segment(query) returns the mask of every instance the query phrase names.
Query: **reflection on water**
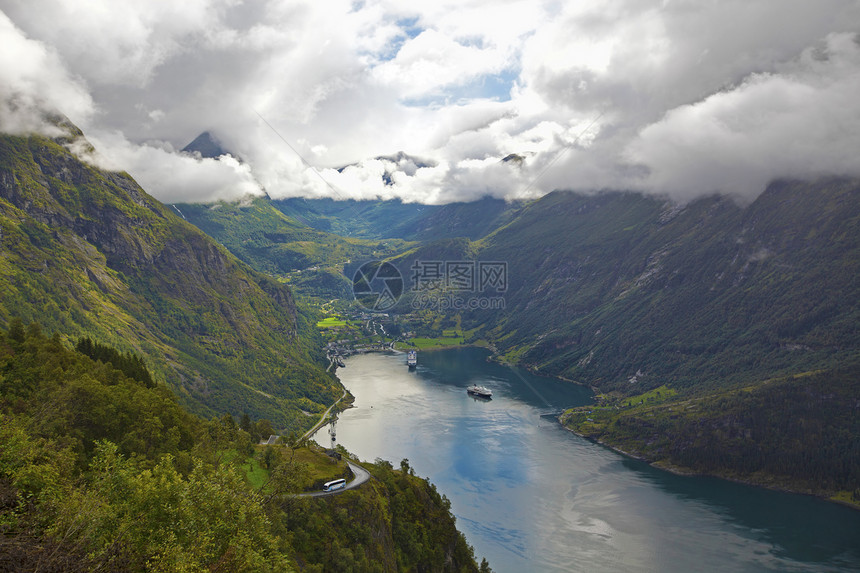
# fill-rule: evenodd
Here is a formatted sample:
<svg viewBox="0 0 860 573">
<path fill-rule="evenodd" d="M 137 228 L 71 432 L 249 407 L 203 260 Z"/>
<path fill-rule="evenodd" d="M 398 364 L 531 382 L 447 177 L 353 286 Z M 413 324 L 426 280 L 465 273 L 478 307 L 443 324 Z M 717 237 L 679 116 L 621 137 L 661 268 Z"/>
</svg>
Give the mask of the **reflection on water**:
<svg viewBox="0 0 860 573">
<path fill-rule="evenodd" d="M 528 571 L 847 571 L 860 569 L 860 512 L 806 497 L 779 493 L 709 478 L 691 478 L 668 474 L 572 435 L 545 414 L 590 402 L 590 392 L 585 388 L 486 362 L 487 351 L 469 348 L 420 354 L 418 369 L 409 372 L 403 354 L 374 354 L 351 357 L 338 376 L 356 397 L 355 407 L 341 414 L 338 424 L 339 442 L 362 459 L 384 458 L 396 465 L 406 457 L 419 475 L 427 476 L 451 501 L 459 526 L 480 556 L 486 556 L 497 573 Z M 464 390 L 474 382 L 492 389 L 493 400 L 470 398 Z"/>
</svg>

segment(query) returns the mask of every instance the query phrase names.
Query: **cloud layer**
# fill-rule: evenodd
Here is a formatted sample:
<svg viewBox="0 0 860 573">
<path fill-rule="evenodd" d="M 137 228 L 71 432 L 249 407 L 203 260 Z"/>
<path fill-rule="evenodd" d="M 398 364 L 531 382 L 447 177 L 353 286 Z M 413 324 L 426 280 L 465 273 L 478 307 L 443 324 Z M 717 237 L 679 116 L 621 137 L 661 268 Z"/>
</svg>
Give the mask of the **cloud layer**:
<svg viewBox="0 0 860 573">
<path fill-rule="evenodd" d="M 0 52 L 0 132 L 16 134 L 24 134 L 34 131 L 43 132 L 53 136 L 62 133 L 54 124 L 46 120 L 44 110 L 55 110 L 64 109 L 85 121 L 89 119 L 93 106 L 92 100 L 83 83 L 68 73 L 54 51 L 45 45 L 25 37 L 4 14 L 0 11 L 0 44 L 3 48 Z"/>
<path fill-rule="evenodd" d="M 178 3 L 119 0 L 0 0 L 0 131 L 51 130 L 37 110 L 56 108 L 82 127 L 99 150 L 102 164 L 130 171 L 148 191 L 165 202 L 227 199 L 265 191 L 274 196 L 392 197 L 434 203 L 474 199 L 484 195 L 512 198 L 537 196 L 553 189 L 634 189 L 684 200 L 719 191 L 750 200 L 773 178 L 860 174 L 860 128 L 860 2 L 849 0 L 729 0 L 609 0 L 569 3 L 533 0 L 498 3 L 487 0 L 394 2 L 390 0 L 296 2 L 224 0 L 190 0 Z M 202 160 L 175 152 L 205 129 L 214 132 L 235 157 Z"/>
</svg>

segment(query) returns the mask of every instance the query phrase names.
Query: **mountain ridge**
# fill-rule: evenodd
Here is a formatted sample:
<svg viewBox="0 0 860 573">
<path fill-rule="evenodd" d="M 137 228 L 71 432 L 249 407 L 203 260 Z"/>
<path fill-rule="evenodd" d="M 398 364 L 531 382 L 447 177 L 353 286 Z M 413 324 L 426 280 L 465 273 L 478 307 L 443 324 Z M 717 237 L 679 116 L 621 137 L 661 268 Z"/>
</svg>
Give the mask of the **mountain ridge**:
<svg viewBox="0 0 860 573">
<path fill-rule="evenodd" d="M 715 197 L 694 202 L 681 208 L 640 196 L 613 194 L 591 197 L 551 195 L 529 207 L 518 221 L 477 243 L 478 257 L 509 261 L 511 276 L 504 319 L 493 315 L 486 326 L 504 329 L 504 322 L 516 324 L 518 333 L 498 344 L 503 352 L 518 352 L 522 362 L 542 371 L 616 390 L 642 369 L 655 376 L 645 389 L 672 382 L 684 384 L 683 363 L 720 367 L 724 376 L 740 369 L 750 352 L 768 356 L 770 366 L 748 364 L 759 375 L 775 374 L 769 368 L 795 361 L 773 353 L 819 351 L 809 365 L 827 363 L 830 349 L 839 347 L 838 356 L 856 361 L 860 355 L 860 341 L 849 325 L 859 317 L 860 284 L 857 279 L 860 238 L 852 230 L 860 220 L 860 181 L 847 179 L 825 179 L 816 183 L 776 182 L 751 205 L 741 208 L 728 199 Z M 666 378 L 652 358 L 660 353 L 662 360 L 674 363 L 681 378 Z M 708 355 L 731 350 L 721 367 Z M 473 323 L 484 318 L 472 312 Z M 528 320 L 531 315 L 543 317 L 537 322 Z M 553 242 L 552 235 L 567 237 Z"/>
<path fill-rule="evenodd" d="M 463 236 L 427 235 L 430 239 L 411 242 L 401 252 L 376 255 L 396 265 L 404 279 L 404 295 L 391 310 L 392 331 L 492 346 L 496 359 L 593 387 L 598 396 L 598 405 L 565 412 L 560 421 L 577 433 L 675 471 L 711 474 L 780 489 L 802 491 L 854 504 L 860 497 L 860 452 L 856 448 L 857 373 L 860 362 L 860 179 L 829 177 L 814 181 L 776 180 L 754 201 L 744 206 L 719 195 L 680 204 L 640 193 L 609 191 L 589 195 L 556 191 L 490 220 L 489 231 Z M 408 288 L 425 263 L 447 262 L 504 264 L 506 278 L 503 291 L 459 288 L 444 281 L 430 290 Z M 449 205 L 410 219 L 411 229 L 458 229 L 480 205 Z M 337 212 L 359 219 L 371 213 L 371 220 L 343 221 L 338 228 L 382 229 L 386 214 L 396 216 L 398 207 L 362 203 Z M 503 305 L 432 307 L 444 298 L 503 300 Z M 340 205 L 316 202 L 323 224 Z M 343 268 L 347 279 L 364 261 L 355 259 Z M 232 231 L 241 237 L 243 224 L 237 219 Z M 386 229 L 396 229 L 401 221 L 394 218 Z"/>
<path fill-rule="evenodd" d="M 302 410 L 320 411 L 340 396 L 339 384 L 324 371 L 318 335 L 285 286 L 255 272 L 192 225 L 146 194 L 127 174 L 106 172 L 82 163 L 58 140 L 0 135 L 0 283 L 5 291 L 0 308 L 0 322 L 7 323 L 14 316 L 41 322 L 48 329 L 81 336 L 86 335 L 144 356 L 154 371 L 194 413 L 208 416 L 228 412 L 269 418 L 277 427 L 299 429 L 309 424 Z"/>
</svg>

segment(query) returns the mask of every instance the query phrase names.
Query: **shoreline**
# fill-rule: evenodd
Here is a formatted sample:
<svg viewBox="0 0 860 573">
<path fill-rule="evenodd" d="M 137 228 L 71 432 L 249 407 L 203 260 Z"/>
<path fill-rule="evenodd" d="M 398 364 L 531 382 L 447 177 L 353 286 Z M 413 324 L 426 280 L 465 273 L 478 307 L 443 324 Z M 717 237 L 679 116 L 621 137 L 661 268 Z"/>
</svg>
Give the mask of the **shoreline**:
<svg viewBox="0 0 860 573">
<path fill-rule="evenodd" d="M 590 437 L 580 433 L 568 427 L 562 423 L 559 416 L 557 421 L 564 429 L 584 439 L 613 451 L 628 458 L 643 462 L 656 469 L 680 476 L 687 477 L 710 477 L 767 490 L 813 497 L 827 502 L 834 503 L 850 508 L 856 511 L 860 511 L 860 502 L 853 502 L 810 491 L 803 491 L 782 486 L 770 485 L 753 480 L 733 477 L 716 473 L 701 472 L 683 466 L 679 466 L 658 460 L 654 461 L 642 455 L 629 452 L 602 440 Z"/>
<path fill-rule="evenodd" d="M 689 477 L 711 477 L 741 484 L 779 492 L 810 496 L 825 501 L 842 505 L 860 512 L 860 503 L 838 498 L 809 490 L 800 490 L 787 487 L 763 483 L 755 480 L 698 471 L 688 467 L 674 465 L 666 461 L 652 460 L 640 454 L 634 454 L 600 439 L 596 439 L 582 434 L 564 425 L 558 416 L 557 422 L 566 430 L 595 444 L 605 447 L 623 456 L 643 462 L 656 469 L 680 476 Z M 510 368 L 518 365 L 499 359 L 495 348 L 489 345 L 471 343 L 464 344 L 441 346 L 424 349 L 416 348 L 420 352 L 428 352 L 471 347 L 487 348 L 492 354 L 487 357 L 487 361 L 491 361 Z M 527 371 L 535 375 L 562 380 L 576 385 L 590 388 L 593 393 L 598 394 L 595 387 L 558 376 L 546 375 L 526 368 Z M 366 352 L 386 352 L 405 353 L 407 350 L 393 348 L 385 350 L 375 350 Z M 320 428 L 324 427 L 331 420 L 327 420 Z M 337 418 L 336 411 L 330 418 Z M 353 407 L 351 403 L 345 409 Z"/>
<path fill-rule="evenodd" d="M 405 350 L 397 349 L 393 349 L 394 351 L 403 353 L 409 350 L 416 350 L 420 352 L 430 352 L 444 350 L 473 347 L 484 348 L 490 348 L 487 346 L 474 343 L 459 343 L 461 344 L 442 345 L 425 348 L 421 348 L 417 346 Z"/>
</svg>

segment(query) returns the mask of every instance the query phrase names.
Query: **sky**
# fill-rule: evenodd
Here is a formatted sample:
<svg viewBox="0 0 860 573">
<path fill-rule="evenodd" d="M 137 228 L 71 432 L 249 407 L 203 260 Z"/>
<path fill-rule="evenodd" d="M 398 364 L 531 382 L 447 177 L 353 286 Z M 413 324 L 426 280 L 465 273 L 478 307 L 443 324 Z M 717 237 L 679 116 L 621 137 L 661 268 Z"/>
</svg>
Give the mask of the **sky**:
<svg viewBox="0 0 860 573">
<path fill-rule="evenodd" d="M 652 193 L 682 202 L 719 192 L 749 203 L 774 179 L 860 175 L 860 0 L 458 0 L 362 1 L 318 0 L 0 0 L 0 132 L 56 134 L 56 126 L 45 120 L 45 110 L 59 111 L 84 130 L 96 153 L 74 145 L 75 151 L 99 166 L 129 172 L 151 194 L 165 203 L 230 200 L 267 193 L 272 197 L 399 198 L 407 202 L 444 203 L 490 196 L 512 199 L 533 198 L 558 188 L 590 192 L 613 189 Z M 214 134 L 229 153 L 216 161 L 179 152 L 203 130 Z"/>
</svg>

